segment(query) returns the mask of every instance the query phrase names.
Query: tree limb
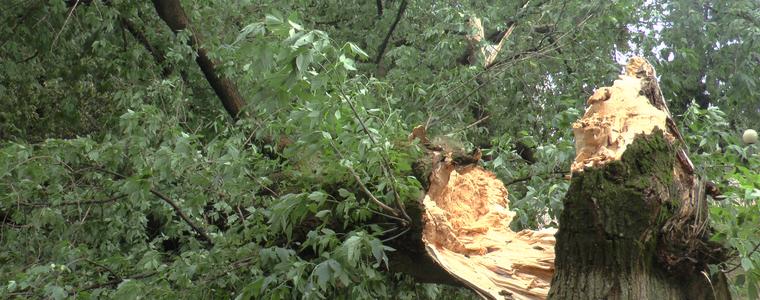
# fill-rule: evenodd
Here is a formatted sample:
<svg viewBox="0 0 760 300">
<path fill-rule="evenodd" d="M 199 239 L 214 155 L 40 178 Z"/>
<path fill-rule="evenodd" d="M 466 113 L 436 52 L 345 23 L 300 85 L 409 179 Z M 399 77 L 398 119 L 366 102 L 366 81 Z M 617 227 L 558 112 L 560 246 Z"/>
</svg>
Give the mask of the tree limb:
<svg viewBox="0 0 760 300">
<path fill-rule="evenodd" d="M 109 286 L 115 286 L 125 280 L 121 278 L 117 278 L 103 283 L 99 283 L 88 286 L 76 291 L 74 294 L 81 292 L 92 290 Z M 127 280 L 131 280 L 142 279 L 153 276 L 159 272 L 152 272 L 136 275 L 132 277 L 127 278 Z"/>
<path fill-rule="evenodd" d="M 245 105 L 245 101 L 239 92 L 235 84 L 230 79 L 218 74 L 215 63 L 209 58 L 207 50 L 202 47 L 202 39 L 200 34 L 189 28 L 189 20 L 179 1 L 180 0 L 153 0 L 155 8 L 159 16 L 171 29 L 175 34 L 183 30 L 188 30 L 192 36 L 187 43 L 197 52 L 196 61 L 205 77 L 224 106 L 226 110 L 233 119 L 237 119 L 242 110 Z"/>
<path fill-rule="evenodd" d="M 177 215 L 193 229 L 200 238 L 202 240 L 206 242 L 210 245 L 214 245 L 211 239 L 207 234 L 204 229 L 195 224 L 181 209 L 173 200 L 164 194 L 152 187 L 148 190 L 153 194 L 171 206 Z M 100 167 L 95 167 L 96 170 L 105 173 L 109 174 L 117 178 L 122 179 L 126 179 L 126 176 Z"/>
<path fill-rule="evenodd" d="M 397 217 L 399 216 L 399 211 L 387 205 L 375 197 L 364 184 L 359 176 L 351 166 L 347 166 L 350 172 L 357 182 L 364 193 L 376 204 L 382 209 L 392 214 L 394 216 L 387 216 L 392 218 L 404 222 L 408 221 Z M 340 159 L 344 159 L 343 155 L 335 145 L 330 140 L 330 144 L 336 152 Z"/>
<path fill-rule="evenodd" d="M 165 78 L 169 76 L 171 72 L 171 68 L 164 64 L 165 60 L 165 55 L 163 51 L 153 46 L 148 40 L 144 33 L 133 23 L 125 17 L 120 17 L 119 20 L 122 26 L 149 52 L 158 66 L 162 67 L 162 71 L 161 75 Z"/>
<path fill-rule="evenodd" d="M 384 154 L 381 154 L 381 158 L 383 163 L 382 166 L 385 175 L 388 176 L 391 181 L 391 188 L 393 192 L 396 204 L 402 215 L 407 221 L 411 221 L 410 217 L 407 213 L 402 202 L 401 202 L 399 194 L 396 189 L 396 181 L 395 177 L 391 171 L 390 163 Z M 370 140 L 374 146 L 377 146 L 377 143 L 372 136 L 364 122 L 359 115 L 352 101 L 344 94 L 343 95 L 345 99 L 349 105 L 354 115 L 359 122 L 363 130 Z"/>
<path fill-rule="evenodd" d="M 199 235 L 201 239 L 210 244 L 213 245 L 211 238 L 207 234 L 204 229 L 195 224 L 181 209 L 172 199 L 160 192 L 152 188 L 150 190 L 151 193 L 161 199 L 172 207 L 176 214 L 184 221 Z"/>
<path fill-rule="evenodd" d="M 390 39 L 405 11 L 407 7 L 408 1 L 406 0 L 402 0 L 399 9 L 395 18 L 389 30 L 380 46 L 378 50 L 377 56 L 375 60 L 375 64 L 379 64 L 381 61 Z"/>
</svg>

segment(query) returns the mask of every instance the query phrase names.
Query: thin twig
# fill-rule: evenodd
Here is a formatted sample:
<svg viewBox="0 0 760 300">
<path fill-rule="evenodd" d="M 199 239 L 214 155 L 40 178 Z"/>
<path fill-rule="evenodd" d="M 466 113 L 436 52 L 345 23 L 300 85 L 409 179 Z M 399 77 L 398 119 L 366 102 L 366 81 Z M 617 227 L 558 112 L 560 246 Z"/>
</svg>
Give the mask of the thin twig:
<svg viewBox="0 0 760 300">
<path fill-rule="evenodd" d="M 65 29 L 68 22 L 71 17 L 76 9 L 80 1 L 81 0 L 76 0 L 76 1 L 73 6 L 69 11 L 68 15 L 64 22 L 64 23 L 61 28 L 56 35 L 51 45 L 50 51 L 51 50 L 52 52 L 52 50 L 64 29 Z"/>
<path fill-rule="evenodd" d="M 402 214 L 402 215 L 406 220 L 411 222 L 411 218 L 409 216 L 406 212 L 402 202 L 401 203 L 400 196 L 395 188 L 396 182 L 395 177 L 391 171 L 389 160 L 385 157 L 385 153 L 381 153 L 380 156 L 383 163 L 382 168 L 386 176 L 388 176 L 391 180 L 391 188 L 393 192 L 395 202 Z M 358 113 L 355 106 L 348 96 L 341 90 L 341 93 L 346 101 L 349 105 L 355 117 L 359 122 L 363 130 L 370 140 L 374 147 L 378 147 L 378 145 L 374 138 L 373 138 L 366 125 Z"/>
<path fill-rule="evenodd" d="M 119 195 L 113 196 L 107 199 L 99 200 L 74 201 L 64 202 L 53 205 L 39 204 L 33 203 L 19 202 L 20 206 L 33 207 L 52 207 L 71 206 L 75 205 L 77 206 L 81 205 L 102 204 L 114 202 L 127 196 L 123 194 Z"/>
<path fill-rule="evenodd" d="M 117 280 L 121 281 L 122 279 L 122 277 L 120 275 L 110 268 L 104 265 L 89 259 L 86 259 L 84 260 L 103 269 L 107 271 L 112 274 L 115 278 L 115 280 Z"/>
<path fill-rule="evenodd" d="M 576 25 L 574 29 L 563 34 L 557 38 L 556 42 L 546 46 L 545 48 L 538 47 L 514 54 L 505 60 L 496 61 L 487 68 L 474 75 L 476 78 L 493 71 L 494 75 L 500 75 L 508 69 L 506 67 L 521 61 L 527 60 L 539 56 L 544 55 L 561 47 L 561 40 L 575 30 L 582 27 L 594 14 L 590 13 L 580 22 Z M 437 118 L 433 119 L 431 113 L 426 127 L 430 126 L 447 115 L 454 110 L 447 110 L 446 107 L 452 103 L 457 104 L 464 99 L 467 99 L 486 85 L 494 80 L 493 75 L 492 79 L 488 79 L 476 86 L 474 90 L 456 100 L 445 103 L 438 111 L 446 112 Z M 456 87 L 448 90 L 448 92 L 442 96 L 437 97 L 430 101 L 430 107 L 440 107 L 434 103 L 440 100 L 449 98 L 456 91 L 466 86 L 464 82 Z"/>
<path fill-rule="evenodd" d="M 383 239 L 382 242 L 385 243 L 392 240 L 397 238 L 403 235 L 408 232 L 411 228 L 412 227 L 407 227 L 405 230 L 398 234 L 386 239 Z"/>
<path fill-rule="evenodd" d="M 103 204 L 117 201 L 118 200 L 126 197 L 127 195 L 124 194 L 120 195 L 113 196 L 107 199 L 101 200 L 95 200 L 79 201 L 63 202 L 56 205 L 55 206 L 85 205 L 94 204 Z"/>
<path fill-rule="evenodd" d="M 482 118 L 462 128 L 453 131 L 448 135 L 453 134 L 462 131 L 466 130 L 481 123 L 490 118 L 490 115 Z"/>
<path fill-rule="evenodd" d="M 177 215 L 185 222 L 199 235 L 200 239 L 206 242 L 210 245 L 213 245 L 212 239 L 207 234 L 204 229 L 195 224 L 175 202 L 170 198 L 164 194 L 152 187 L 148 190 L 153 194 L 171 206 Z M 96 170 L 110 174 L 118 178 L 122 179 L 126 179 L 126 176 L 115 172 L 98 167 L 95 167 Z"/>
<path fill-rule="evenodd" d="M 144 32 L 139 29 L 135 24 L 125 17 L 123 16 L 119 18 L 122 28 L 126 29 L 132 36 L 136 40 L 150 53 L 153 58 L 156 65 L 162 68 L 162 72 L 161 73 L 162 77 L 167 78 L 172 73 L 172 69 L 169 65 L 165 63 L 165 56 L 164 52 L 160 49 L 153 46 L 149 41 L 147 37 Z"/>
<path fill-rule="evenodd" d="M 206 242 L 213 245 L 213 243 L 211 239 L 204 230 L 195 224 L 181 209 L 174 201 L 167 196 L 160 192 L 152 188 L 149 190 L 152 194 L 158 197 L 171 206 L 174 210 L 179 216 L 181 218 Z"/>
<path fill-rule="evenodd" d="M 401 218 L 400 218 L 386 214 L 376 210 L 370 209 L 372 208 L 367 208 L 370 212 L 392 219 L 403 222 L 407 222 L 407 221 Z"/>
<path fill-rule="evenodd" d="M 757 243 L 753 250 L 749 252 L 746 256 L 747 257 L 751 257 L 759 248 L 760 250 L 760 243 Z M 720 270 L 724 273 L 729 273 L 737 269 L 742 264 L 738 264 L 729 270 Z"/>
<path fill-rule="evenodd" d="M 386 210 L 394 216 L 387 216 L 404 222 L 408 221 L 398 217 L 399 211 L 389 206 L 378 199 L 371 193 L 354 169 L 349 165 L 346 166 L 359 185 L 363 192 L 376 204 L 384 210 Z M 332 141 L 330 141 L 330 144 L 335 151 L 341 160 L 345 159 L 342 154 Z"/>
<path fill-rule="evenodd" d="M 107 286 L 112 286 L 116 285 L 120 283 L 125 279 L 120 278 L 116 278 L 118 279 L 111 280 L 104 283 L 95 284 L 88 286 L 76 291 L 75 292 L 74 294 L 81 292 L 87 291 L 100 288 Z M 142 279 L 153 276 L 154 275 L 158 273 L 159 272 L 153 271 L 155 272 L 151 272 L 134 276 L 126 279 L 127 280 L 131 280 Z"/>
<path fill-rule="evenodd" d="M 245 176 L 259 184 L 261 187 L 273 195 L 278 197 L 280 196 L 279 193 L 278 193 L 271 189 L 257 178 L 250 174 L 246 173 Z"/>
</svg>

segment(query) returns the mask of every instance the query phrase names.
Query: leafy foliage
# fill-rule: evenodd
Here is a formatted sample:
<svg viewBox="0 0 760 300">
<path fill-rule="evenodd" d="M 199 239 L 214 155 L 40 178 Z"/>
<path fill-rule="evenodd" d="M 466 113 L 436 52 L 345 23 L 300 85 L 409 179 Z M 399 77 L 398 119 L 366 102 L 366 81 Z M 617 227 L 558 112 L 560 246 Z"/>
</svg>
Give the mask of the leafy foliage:
<svg viewBox="0 0 760 300">
<path fill-rule="evenodd" d="M 40 1 L 5 4 L 0 19 L 13 26 L 0 28 L 0 93 L 4 109 L 0 113 L 0 295 L 5 298 L 207 298 L 272 299 L 295 298 L 468 298 L 474 295 L 448 287 L 416 283 L 412 278 L 388 271 L 394 242 L 407 231 L 381 205 L 411 204 L 419 198 L 422 186 L 412 174 L 412 163 L 422 155 L 418 145 L 405 137 L 413 126 L 427 123 L 433 135 L 464 148 L 483 147 L 486 165 L 509 185 L 511 206 L 518 214 L 513 229 L 555 226 L 568 183 L 563 176 L 573 158 L 571 123 L 583 113 L 584 101 L 597 84 L 607 85 L 619 70 L 613 59 L 636 51 L 656 59 L 666 95 L 684 128 L 698 170 L 719 184 L 728 199 L 710 207 L 718 238 L 739 251 L 732 277 L 737 295 L 756 297 L 760 263 L 757 204 L 760 193 L 758 147 L 739 144 L 738 131 L 757 125 L 754 80 L 756 72 L 757 5 L 751 1 L 700 1 L 707 17 L 694 18 L 692 1 L 523 1 L 494 5 L 411 0 L 378 65 L 374 60 L 402 1 L 383 1 L 382 15 L 372 1 L 182 1 L 194 32 L 201 37 L 220 74 L 233 79 L 247 103 L 246 117 L 235 120 L 227 115 L 196 63 L 189 30 L 173 35 L 150 4 L 127 1 Z M 466 50 L 466 20 L 473 15 L 482 19 L 488 36 L 499 36 L 514 22 L 515 28 L 493 67 L 485 68 L 460 62 Z M 479 121 L 471 111 L 476 106 L 488 112 L 489 119 Z M 707 105 L 687 105 L 709 93 Z"/>
</svg>

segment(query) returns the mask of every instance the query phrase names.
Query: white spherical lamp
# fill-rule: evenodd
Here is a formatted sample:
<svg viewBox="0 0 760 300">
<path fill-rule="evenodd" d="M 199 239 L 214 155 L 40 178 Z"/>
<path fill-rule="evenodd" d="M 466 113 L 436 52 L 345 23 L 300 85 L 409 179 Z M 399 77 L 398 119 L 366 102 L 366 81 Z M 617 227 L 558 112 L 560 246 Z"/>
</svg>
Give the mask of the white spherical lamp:
<svg viewBox="0 0 760 300">
<path fill-rule="evenodd" d="M 745 144 L 754 144 L 758 142 L 758 134 L 755 130 L 751 129 L 746 129 L 743 134 L 742 139 Z"/>
</svg>

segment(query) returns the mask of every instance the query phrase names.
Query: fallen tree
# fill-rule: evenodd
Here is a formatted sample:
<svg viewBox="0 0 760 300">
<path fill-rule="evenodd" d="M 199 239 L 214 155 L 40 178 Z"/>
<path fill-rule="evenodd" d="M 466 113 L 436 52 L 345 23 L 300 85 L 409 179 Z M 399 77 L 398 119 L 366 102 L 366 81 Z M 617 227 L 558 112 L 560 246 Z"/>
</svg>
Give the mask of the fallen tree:
<svg viewBox="0 0 760 300">
<path fill-rule="evenodd" d="M 725 275 L 709 275 L 707 265 L 727 261 L 727 249 L 709 240 L 711 233 L 707 212 L 708 184 L 696 175 L 662 97 L 652 66 L 642 58 L 632 58 L 624 73 L 611 87 L 602 88 L 589 98 L 589 106 L 583 118 L 574 124 L 577 158 L 572 166 L 573 176 L 571 186 L 566 196 L 554 247 L 554 230 L 512 232 L 508 226 L 514 214 L 509 211 L 506 188 L 493 174 L 472 163 L 478 159 L 462 159 L 457 153 L 431 144 L 430 169 L 420 176 L 429 179 L 427 193 L 420 203 L 415 226 L 395 264 L 396 268 L 428 281 L 467 286 L 486 299 L 677 299 L 730 299 Z M 418 128 L 412 136 L 429 145 L 423 131 Z M 421 262 L 414 267 L 402 266 L 409 261 Z M 415 253 L 412 258 L 400 259 L 404 253 Z M 420 241 L 409 243 L 410 238 Z"/>
<path fill-rule="evenodd" d="M 393 267 L 432 280 L 467 286 L 488 298 L 542 298 L 548 296 L 555 269 L 553 231 L 507 231 L 510 218 L 506 189 L 495 177 L 474 164 L 478 155 L 461 155 L 432 147 L 426 176 L 428 196 L 415 202 L 419 190 L 407 167 L 416 157 L 399 136 L 408 117 L 403 112 L 426 108 L 421 104 L 395 106 L 401 95 L 372 82 L 346 72 L 356 69 L 347 58 L 362 51 L 355 46 L 322 48 L 327 60 L 338 62 L 335 73 L 323 72 L 322 60 L 304 64 L 294 41 L 320 36 L 319 45 L 332 44 L 328 37 L 275 16 L 247 28 L 260 32 L 240 40 L 249 51 L 222 48 L 218 52 L 200 41 L 202 27 L 192 27 L 181 7 L 156 8 L 161 20 L 145 18 L 145 6 L 117 5 L 108 14 L 96 16 L 94 2 L 88 18 L 78 18 L 73 8 L 57 23 L 54 9 L 19 15 L 34 20 L 40 17 L 59 28 L 53 39 L 23 27 L 7 49 L 39 49 L 45 56 L 18 51 L 16 58 L 28 63 L 29 75 L 10 80 L 12 93 L 30 109 L 9 120 L 45 120 L 33 105 L 59 102 L 57 95 L 82 96 L 83 86 L 105 101 L 86 101 L 87 105 L 113 104 L 93 137 L 70 140 L 57 139 L 38 144 L 19 129 L 22 144 L 11 143 L 2 147 L 2 239 L 8 251 L 2 251 L 3 296 L 36 298 L 89 297 L 258 298 L 379 298 L 395 291 L 408 295 L 416 286 L 387 272 L 384 244 L 393 244 Z M 589 115 L 609 115 L 608 124 L 589 126 L 591 148 L 589 166 L 582 157 L 575 192 L 587 192 L 568 197 L 568 207 L 583 208 L 567 214 L 577 218 L 578 229 L 563 228 L 557 273 L 579 277 L 574 281 L 554 281 L 565 285 L 556 297 L 592 297 L 573 290 L 577 285 L 597 284 L 596 297 L 619 297 L 617 289 L 640 276 L 649 276 L 668 289 L 675 284 L 668 276 L 682 276 L 695 298 L 710 294 L 700 276 L 706 262 L 721 257 L 721 249 L 705 242 L 704 192 L 674 134 L 672 120 L 655 105 L 603 112 L 602 108 L 626 107 L 613 87 L 595 95 Z M 200 57 L 204 49 L 224 56 L 230 69 L 225 72 L 209 53 L 210 63 L 198 61 L 210 82 L 241 75 L 247 82 L 245 94 L 235 90 L 217 94 L 224 102 L 232 93 L 256 98 L 251 117 L 241 117 L 237 125 L 220 123 L 218 116 L 196 114 L 194 107 L 209 99 L 186 79 L 183 87 L 175 76 L 156 81 L 156 72 L 165 70 L 161 54 L 172 53 L 176 69 L 184 65 L 180 52 L 152 47 L 162 45 L 178 49 L 176 43 L 147 44 L 157 33 L 139 34 L 140 28 L 157 28 L 155 21 L 164 22 L 192 39 L 187 45 Z M 580 206 L 602 186 L 623 187 L 610 197 L 632 191 L 624 200 L 636 202 L 647 183 L 670 187 L 683 178 L 681 190 L 653 189 L 659 202 L 619 212 L 606 201 L 590 201 L 605 207 Z M 219 16 L 233 16 L 214 32 L 242 27 L 247 18 L 264 12 L 244 13 L 193 3 L 197 24 L 218 25 Z M 656 241 L 654 252 L 640 247 L 606 221 L 612 217 L 633 218 L 619 228 L 643 219 L 654 229 L 644 244 Z M 614 251 L 604 263 L 578 264 L 570 251 L 606 254 L 573 247 L 572 242 L 584 242 L 583 246 L 611 243 L 606 250 L 632 245 L 628 258 Z M 429 81 L 417 76 L 388 80 L 405 92 L 404 81 L 434 95 L 455 86 L 446 83 L 462 72 L 455 69 Z M 635 124 L 654 124 L 665 131 L 643 141 L 630 128 L 610 126 L 632 120 L 631 116 L 650 116 Z M 663 97 L 634 71 L 630 90 L 650 101 Z M 124 37 L 122 54 L 110 29 L 117 21 L 142 44 L 135 47 Z M 491 68 L 536 54 L 546 54 L 537 46 L 501 59 Z M 597 169 L 606 170 L 618 163 L 626 166 L 619 177 L 586 177 Z M 61 36 L 61 49 L 47 49 L 48 43 L 81 21 L 82 34 Z M 607 287 L 605 279 L 583 269 L 590 265 L 605 272 L 614 263 L 608 275 L 624 282 Z M 258 57 L 277 52 L 282 59 L 261 69 Z M 561 78 L 555 68 L 541 68 L 527 84 L 548 74 Z M 657 206 L 659 219 L 629 217 Z M 689 205 L 670 201 L 679 191 L 688 192 Z M 269 73 L 255 76 L 236 67 L 248 62 L 250 57 L 254 72 Z M 627 271 L 629 259 L 643 261 L 641 270 Z M 287 74 L 299 83 L 286 89 L 281 79 Z M 153 55 L 155 71 L 144 61 L 145 49 Z M 485 42 L 477 44 L 478 57 L 491 50 Z M 140 20 L 134 28 L 121 20 Z M 460 105 L 446 95 L 443 103 Z M 637 148 L 653 155 L 633 155 Z M 673 298 L 685 293 L 674 286 Z M 504 42 L 505 31 L 493 37 Z M 528 47 L 515 40 L 514 49 Z M 50 99 L 37 103 L 32 95 Z M 20 48 L 24 39 L 36 42 Z M 92 111 L 82 106 L 81 117 Z M 230 41 L 226 34 L 215 41 Z M 54 130 L 55 126 L 30 127 Z M 599 149 L 609 156 L 595 156 Z M 647 273 L 655 265 L 659 273 Z M 519 26 L 536 23 L 527 19 Z M 499 75 L 489 79 L 515 78 Z M 440 63 L 429 70 L 439 72 Z M 412 243 L 396 246 L 403 239 Z"/>
</svg>

